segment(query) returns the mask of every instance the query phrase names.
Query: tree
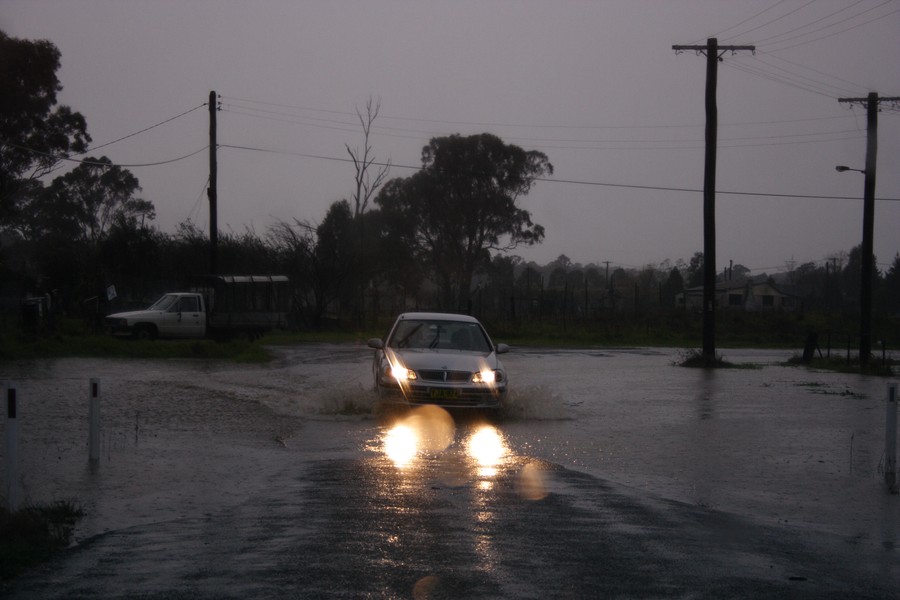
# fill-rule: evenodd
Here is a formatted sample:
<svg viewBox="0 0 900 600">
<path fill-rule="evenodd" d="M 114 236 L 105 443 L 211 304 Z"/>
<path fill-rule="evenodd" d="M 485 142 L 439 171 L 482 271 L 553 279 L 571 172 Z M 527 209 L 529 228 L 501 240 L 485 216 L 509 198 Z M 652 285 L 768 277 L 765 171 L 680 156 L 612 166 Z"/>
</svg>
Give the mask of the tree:
<svg viewBox="0 0 900 600">
<path fill-rule="evenodd" d="M 552 172 L 553 168 L 544 154 L 505 144 L 496 136 L 487 133 L 465 137 L 457 135 L 432 139 L 422 152 L 423 169 L 408 178 L 390 180 L 374 200 L 391 217 L 387 220 L 394 226 L 388 234 L 403 241 L 414 260 L 421 261 L 430 267 L 441 292 L 440 304 L 446 308 L 463 308 L 468 305 L 472 279 L 478 268 L 490 262 L 490 251 L 506 252 L 522 244 L 540 243 L 544 236 L 543 226 L 532 223 L 530 213 L 517 205 L 517 200 L 528 192 L 537 178 Z"/>
<path fill-rule="evenodd" d="M 686 284 L 688 288 L 698 287 L 703 285 L 704 264 L 704 256 L 702 252 L 695 252 L 690 261 L 687 271 L 687 280 Z"/>
<path fill-rule="evenodd" d="M 886 273 L 884 281 L 885 303 L 886 313 L 889 315 L 896 315 L 900 314 L 900 252 L 894 258 L 890 268 Z"/>
<path fill-rule="evenodd" d="M 305 293 L 298 294 L 297 300 L 313 325 L 320 326 L 330 305 L 345 296 L 349 287 L 347 283 L 352 271 L 352 240 L 355 236 L 353 217 L 349 203 L 344 199 L 331 205 L 322 223 L 317 226 L 296 220 L 293 224 L 280 222 L 270 230 L 270 243 L 281 257 L 285 270 L 296 285 L 305 287 Z"/>
<path fill-rule="evenodd" d="M 67 154 L 85 152 L 91 139 L 87 133 L 85 118 L 66 105 L 57 106 L 57 94 L 62 88 L 55 74 L 60 66 L 60 51 L 47 40 L 31 41 L 12 38 L 0 31 L 0 110 L 0 226 L 16 216 L 29 190 L 28 184 L 50 173 Z"/>
<path fill-rule="evenodd" d="M 51 185 L 26 203 L 27 209 L 22 219 L 23 234 L 32 239 L 37 239 L 47 236 L 82 241 L 95 245 L 101 240 L 116 221 L 128 228 L 155 218 L 155 210 L 152 203 L 135 197 L 140 188 L 137 178 L 126 169 L 112 164 L 106 156 L 98 159 L 90 158 L 65 175 L 55 178 Z"/>
<path fill-rule="evenodd" d="M 680 271 L 677 267 L 673 267 L 669 273 L 668 276 L 662 286 L 661 302 L 664 307 L 669 308 L 675 307 L 677 295 L 684 291 L 684 282 Z"/>
<path fill-rule="evenodd" d="M 351 149 L 349 145 L 345 145 L 346 149 L 352 160 L 355 171 L 355 189 L 353 194 L 354 208 L 353 218 L 359 218 L 367 210 L 369 201 L 384 182 L 390 170 L 390 159 L 373 173 L 372 167 L 376 166 L 375 157 L 370 143 L 371 128 L 380 111 L 380 101 L 374 103 L 371 97 L 367 100 L 365 116 L 358 108 L 357 113 L 364 135 L 363 149 Z"/>
</svg>

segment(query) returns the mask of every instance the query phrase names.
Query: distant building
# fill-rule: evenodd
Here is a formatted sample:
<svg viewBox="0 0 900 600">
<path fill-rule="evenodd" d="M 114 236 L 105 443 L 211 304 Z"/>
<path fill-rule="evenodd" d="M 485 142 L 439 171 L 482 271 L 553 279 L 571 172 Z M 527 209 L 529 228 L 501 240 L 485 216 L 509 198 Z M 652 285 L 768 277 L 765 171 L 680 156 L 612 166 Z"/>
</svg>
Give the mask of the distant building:
<svg viewBox="0 0 900 600">
<path fill-rule="evenodd" d="M 752 311 L 776 310 L 793 311 L 800 309 L 800 298 L 781 289 L 769 280 L 759 281 L 749 280 L 717 282 L 715 290 L 716 308 Z M 675 297 L 678 306 L 691 310 L 702 310 L 703 302 L 703 286 L 686 289 Z"/>
</svg>

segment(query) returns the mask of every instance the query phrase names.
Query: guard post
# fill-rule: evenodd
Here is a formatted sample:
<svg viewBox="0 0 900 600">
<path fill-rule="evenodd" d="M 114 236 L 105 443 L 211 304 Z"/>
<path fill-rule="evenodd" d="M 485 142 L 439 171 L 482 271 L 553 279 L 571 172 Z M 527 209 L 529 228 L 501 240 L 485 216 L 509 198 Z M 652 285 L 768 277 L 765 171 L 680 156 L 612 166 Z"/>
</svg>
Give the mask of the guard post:
<svg viewBox="0 0 900 600">
<path fill-rule="evenodd" d="M 99 462 L 100 450 L 100 380 L 95 378 L 90 379 L 89 394 L 89 458 L 91 463 L 95 463 Z"/>
<path fill-rule="evenodd" d="M 896 494 L 900 489 L 898 489 L 897 470 L 897 392 L 898 386 L 897 382 L 893 382 L 888 385 L 888 395 L 886 407 L 885 446 L 885 482 L 890 492 Z"/>
<path fill-rule="evenodd" d="M 17 408 L 17 388 L 13 383 L 3 382 L 2 388 L 7 410 L 6 431 L 6 483 L 5 487 L 7 504 L 10 512 L 18 510 L 18 431 Z"/>
</svg>

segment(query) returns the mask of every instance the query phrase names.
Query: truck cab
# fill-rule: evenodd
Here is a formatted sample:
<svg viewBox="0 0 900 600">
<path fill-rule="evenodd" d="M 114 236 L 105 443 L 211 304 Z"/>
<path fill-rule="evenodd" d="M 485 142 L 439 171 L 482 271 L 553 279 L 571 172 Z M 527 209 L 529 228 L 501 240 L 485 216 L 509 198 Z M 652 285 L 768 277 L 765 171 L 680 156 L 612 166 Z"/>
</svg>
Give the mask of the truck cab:
<svg viewBox="0 0 900 600">
<path fill-rule="evenodd" d="M 112 314 L 106 317 L 106 322 L 114 335 L 129 336 L 140 339 L 171 338 L 203 338 L 206 334 L 206 313 L 204 299 L 200 293 L 177 292 L 165 294 L 146 309 Z"/>
<path fill-rule="evenodd" d="M 203 338 L 227 339 L 237 335 L 245 335 L 252 340 L 269 330 L 286 327 L 291 298 L 290 282 L 286 276 L 277 275 L 249 276 L 218 275 L 202 277 L 197 285 L 191 287 L 191 291 L 166 293 L 146 309 L 110 314 L 104 321 L 114 335 L 144 339 L 167 338 Z"/>
</svg>

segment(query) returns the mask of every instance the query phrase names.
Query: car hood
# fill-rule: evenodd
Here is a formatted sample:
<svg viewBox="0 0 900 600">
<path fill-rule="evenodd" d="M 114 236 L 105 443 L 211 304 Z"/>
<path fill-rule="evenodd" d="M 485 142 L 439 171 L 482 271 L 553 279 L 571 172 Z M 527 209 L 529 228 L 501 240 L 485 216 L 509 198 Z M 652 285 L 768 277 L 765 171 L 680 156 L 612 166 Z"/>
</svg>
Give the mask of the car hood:
<svg viewBox="0 0 900 600">
<path fill-rule="evenodd" d="M 501 370 L 502 366 L 495 352 L 485 353 L 440 350 L 414 349 L 398 350 L 387 348 L 386 355 L 397 358 L 391 362 L 399 361 L 407 368 L 415 370 L 426 369 L 457 371 L 467 371 L 476 372 L 485 368 Z"/>
<path fill-rule="evenodd" d="M 130 311 L 111 314 L 106 316 L 107 319 L 121 319 L 144 318 L 151 316 L 161 315 L 165 311 L 158 311 L 138 310 L 136 311 Z"/>
</svg>

